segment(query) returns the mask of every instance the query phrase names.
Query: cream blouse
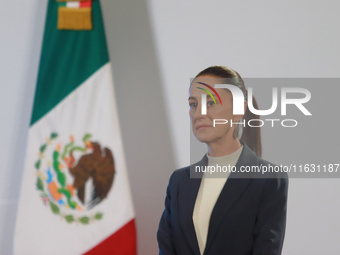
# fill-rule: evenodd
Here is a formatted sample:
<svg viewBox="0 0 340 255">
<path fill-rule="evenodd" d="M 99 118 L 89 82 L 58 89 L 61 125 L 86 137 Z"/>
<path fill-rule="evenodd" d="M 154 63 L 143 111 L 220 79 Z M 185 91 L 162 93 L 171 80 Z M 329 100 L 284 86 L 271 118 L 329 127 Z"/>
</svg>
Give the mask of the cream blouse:
<svg viewBox="0 0 340 255">
<path fill-rule="evenodd" d="M 196 233 L 197 240 L 199 245 L 200 253 L 203 254 L 206 244 L 209 225 L 210 218 L 212 211 L 219 196 L 228 178 L 230 173 L 226 172 L 223 177 L 218 178 L 214 178 L 208 177 L 211 173 L 204 173 L 197 196 L 193 213 L 193 221 Z M 212 157 L 207 154 L 208 160 L 208 166 L 217 166 L 215 165 L 224 166 L 235 166 L 241 154 L 243 148 L 243 144 L 239 149 L 231 154 L 219 157 Z"/>
</svg>

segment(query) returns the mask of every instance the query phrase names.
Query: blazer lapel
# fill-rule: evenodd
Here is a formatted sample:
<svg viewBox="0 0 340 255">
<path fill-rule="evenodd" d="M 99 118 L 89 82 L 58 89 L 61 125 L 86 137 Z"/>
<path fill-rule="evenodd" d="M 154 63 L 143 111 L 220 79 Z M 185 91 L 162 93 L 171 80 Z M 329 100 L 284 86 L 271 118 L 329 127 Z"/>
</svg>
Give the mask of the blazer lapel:
<svg viewBox="0 0 340 255">
<path fill-rule="evenodd" d="M 211 215 L 209 227 L 208 232 L 207 241 L 204 253 L 205 254 L 208 252 L 209 248 L 213 242 L 214 238 L 219 227 L 223 219 L 230 208 L 235 204 L 252 181 L 250 173 L 232 172 L 226 182 L 216 203 Z M 242 143 L 244 147 L 241 154 L 235 166 L 238 171 L 241 166 L 246 166 L 257 165 L 257 161 L 258 159 L 255 153 L 243 142 Z"/>
<path fill-rule="evenodd" d="M 192 217 L 197 195 L 201 182 L 202 173 L 194 176 L 197 178 L 190 178 L 190 171 L 194 171 L 195 166 L 206 166 L 208 161 L 206 154 L 201 161 L 187 168 L 187 175 L 185 180 L 182 180 L 179 189 L 178 199 L 179 203 L 179 221 L 182 229 L 192 250 L 193 250 L 194 254 L 199 255 L 200 253 L 197 239 Z"/>
</svg>

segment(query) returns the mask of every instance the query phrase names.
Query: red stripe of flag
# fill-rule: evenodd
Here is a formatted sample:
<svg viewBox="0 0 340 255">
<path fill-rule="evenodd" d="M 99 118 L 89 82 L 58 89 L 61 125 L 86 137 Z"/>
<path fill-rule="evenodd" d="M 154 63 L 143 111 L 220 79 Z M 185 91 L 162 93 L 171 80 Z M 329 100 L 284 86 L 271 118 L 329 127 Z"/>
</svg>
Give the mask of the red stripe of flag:
<svg viewBox="0 0 340 255">
<path fill-rule="evenodd" d="M 135 220 L 133 219 L 113 234 L 83 255 L 102 255 L 106 254 L 117 255 L 137 255 L 136 233 Z"/>
<path fill-rule="evenodd" d="M 80 8 L 91 8 L 92 6 L 92 0 L 87 0 L 89 1 L 81 1 L 80 4 Z"/>
</svg>

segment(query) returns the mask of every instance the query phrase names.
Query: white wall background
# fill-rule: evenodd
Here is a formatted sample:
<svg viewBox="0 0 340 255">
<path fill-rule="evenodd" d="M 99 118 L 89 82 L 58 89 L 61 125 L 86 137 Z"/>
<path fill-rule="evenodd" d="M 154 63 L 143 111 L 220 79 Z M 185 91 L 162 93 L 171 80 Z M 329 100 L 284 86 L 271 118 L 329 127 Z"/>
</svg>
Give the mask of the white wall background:
<svg viewBox="0 0 340 255">
<path fill-rule="evenodd" d="M 26 1 L 0 1 L 0 54 L 1 58 L 0 63 L 0 144 L 2 145 L 0 151 L 0 202 L 0 254 L 12 254 L 12 247 L 16 213 L 24 162 L 25 149 L 32 106 L 33 102 L 34 92 L 41 47 L 46 7 L 45 1 L 37 1 L 30 0 Z"/>
<path fill-rule="evenodd" d="M 209 1 L 179 0 L 167 1 L 163 0 L 131 1 L 102 0 L 111 57 L 114 62 L 113 70 L 117 87 L 124 78 L 124 74 L 129 75 L 129 61 L 138 60 L 140 65 L 153 66 L 153 69 L 143 69 L 145 85 L 148 77 L 159 77 L 150 84 L 158 88 L 152 98 L 162 98 L 149 106 L 153 108 L 160 107 L 168 112 L 164 124 L 169 123 L 169 132 L 166 128 L 156 129 L 151 121 L 148 128 L 162 137 L 170 133 L 171 141 L 151 146 L 169 148 L 157 155 L 159 164 L 164 163 L 163 157 L 175 161 L 164 172 L 158 167 L 151 172 L 152 176 L 138 175 L 133 165 L 139 162 L 132 155 L 133 143 L 128 135 L 141 132 L 122 117 L 123 140 L 131 150 L 126 152 L 131 180 L 134 198 L 136 207 L 139 241 L 139 255 L 157 254 L 156 232 L 165 194 L 166 183 L 173 169 L 189 164 L 189 125 L 187 109 L 187 91 L 190 78 L 207 66 L 219 64 L 229 66 L 236 70 L 244 77 L 339 77 L 340 41 L 338 26 L 340 19 L 338 13 L 340 2 L 328 0 L 324 1 L 309 0 L 287 1 L 231 1 L 213 0 Z M 15 220 L 27 136 L 41 47 L 46 7 L 46 0 L 14 0 L 0 2 L 0 168 L 0 254 L 11 254 Z M 340 223 L 337 219 L 340 212 L 340 181 L 336 179 L 290 179 L 287 230 L 283 253 L 288 255 L 313 254 L 337 254 L 340 249 L 339 235 Z M 121 88 L 122 98 L 117 100 L 123 104 L 118 104 L 120 116 L 130 111 L 123 103 L 130 98 Z M 147 171 L 150 167 L 145 163 L 143 170 Z M 162 112 L 158 112 L 156 117 L 162 117 Z M 168 157 L 171 150 L 175 157 Z M 143 117 L 150 118 L 147 114 Z"/>
</svg>

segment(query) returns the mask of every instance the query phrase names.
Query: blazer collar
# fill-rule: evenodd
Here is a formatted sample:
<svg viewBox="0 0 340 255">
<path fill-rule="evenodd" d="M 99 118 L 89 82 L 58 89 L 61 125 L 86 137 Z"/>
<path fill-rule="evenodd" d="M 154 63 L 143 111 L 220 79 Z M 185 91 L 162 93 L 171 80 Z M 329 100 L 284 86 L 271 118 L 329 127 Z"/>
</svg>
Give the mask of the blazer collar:
<svg viewBox="0 0 340 255">
<path fill-rule="evenodd" d="M 198 174 L 196 173 L 195 178 L 190 178 L 190 171 L 192 177 L 195 170 L 195 166 L 207 166 L 208 162 L 206 154 L 202 159 L 202 160 L 192 165 L 186 169 L 188 176 L 189 177 L 182 181 L 179 188 L 179 221 L 187 240 L 195 254 L 199 255 L 200 253 L 192 217 L 195 204 L 203 173 Z M 250 173 L 242 173 L 232 172 L 226 182 L 217 200 L 211 215 L 206 245 L 204 253 L 205 255 L 207 253 L 213 241 L 221 222 L 229 210 L 237 201 L 241 196 L 251 182 L 252 181 Z M 254 152 L 242 141 L 243 148 L 242 152 L 235 166 L 237 170 L 242 166 L 258 165 L 258 158 Z"/>
</svg>

